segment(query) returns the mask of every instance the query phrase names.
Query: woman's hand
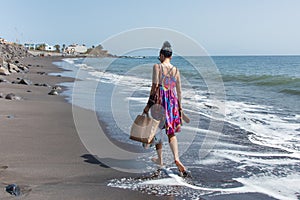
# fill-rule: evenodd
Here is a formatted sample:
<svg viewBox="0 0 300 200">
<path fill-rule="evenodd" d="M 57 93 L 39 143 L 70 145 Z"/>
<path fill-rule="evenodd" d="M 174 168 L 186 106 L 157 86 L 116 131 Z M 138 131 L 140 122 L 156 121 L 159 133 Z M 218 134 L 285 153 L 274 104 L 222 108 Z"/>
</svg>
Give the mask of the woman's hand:
<svg viewBox="0 0 300 200">
<path fill-rule="evenodd" d="M 147 104 L 143 111 L 143 113 L 146 113 L 146 115 L 149 111 L 150 108 Z"/>
</svg>

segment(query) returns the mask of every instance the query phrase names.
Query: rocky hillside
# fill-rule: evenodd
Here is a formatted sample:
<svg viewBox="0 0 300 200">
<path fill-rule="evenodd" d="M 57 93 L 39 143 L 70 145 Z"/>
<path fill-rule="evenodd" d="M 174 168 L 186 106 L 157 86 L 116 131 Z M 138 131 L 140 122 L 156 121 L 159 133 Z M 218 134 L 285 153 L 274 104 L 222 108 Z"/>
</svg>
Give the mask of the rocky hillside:
<svg viewBox="0 0 300 200">
<path fill-rule="evenodd" d="M 114 55 L 110 54 L 106 49 L 105 51 L 101 45 L 99 45 L 93 48 L 88 49 L 88 50 L 86 54 L 91 56 L 100 57 L 114 57 Z"/>
<path fill-rule="evenodd" d="M 9 75 L 10 73 L 14 73 L 28 70 L 28 68 L 21 63 L 20 60 L 21 59 L 30 55 L 26 49 L 21 45 L 16 44 L 12 43 L 4 42 L 0 44 L 0 75 Z"/>
</svg>

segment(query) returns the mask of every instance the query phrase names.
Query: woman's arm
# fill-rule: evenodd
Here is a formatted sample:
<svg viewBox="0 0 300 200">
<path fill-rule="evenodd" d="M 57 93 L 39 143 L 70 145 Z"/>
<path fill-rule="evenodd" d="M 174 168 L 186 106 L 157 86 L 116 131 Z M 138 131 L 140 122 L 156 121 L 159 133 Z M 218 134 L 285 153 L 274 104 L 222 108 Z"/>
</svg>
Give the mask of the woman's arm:
<svg viewBox="0 0 300 200">
<path fill-rule="evenodd" d="M 144 107 L 144 112 L 147 113 L 152 105 L 151 106 L 151 101 L 150 97 L 155 93 L 155 90 L 159 84 L 159 65 L 157 64 L 156 63 L 153 67 L 152 78 L 152 84 L 151 88 L 148 102 L 145 108 Z"/>
<path fill-rule="evenodd" d="M 180 73 L 177 67 L 176 82 L 176 90 L 179 104 L 179 108 L 180 110 L 182 109 L 181 104 L 182 95 L 181 88 L 181 84 Z"/>
</svg>

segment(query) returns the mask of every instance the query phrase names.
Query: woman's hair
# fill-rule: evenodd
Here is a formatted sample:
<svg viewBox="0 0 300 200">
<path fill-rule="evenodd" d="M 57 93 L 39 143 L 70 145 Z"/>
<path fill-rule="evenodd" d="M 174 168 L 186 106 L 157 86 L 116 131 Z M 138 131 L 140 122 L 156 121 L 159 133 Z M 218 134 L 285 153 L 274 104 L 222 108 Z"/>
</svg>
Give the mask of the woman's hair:
<svg viewBox="0 0 300 200">
<path fill-rule="evenodd" d="M 161 54 L 165 57 L 168 58 L 172 56 L 172 53 L 171 44 L 167 41 L 166 40 L 163 44 L 162 49 L 161 47 L 160 54 Z"/>
</svg>

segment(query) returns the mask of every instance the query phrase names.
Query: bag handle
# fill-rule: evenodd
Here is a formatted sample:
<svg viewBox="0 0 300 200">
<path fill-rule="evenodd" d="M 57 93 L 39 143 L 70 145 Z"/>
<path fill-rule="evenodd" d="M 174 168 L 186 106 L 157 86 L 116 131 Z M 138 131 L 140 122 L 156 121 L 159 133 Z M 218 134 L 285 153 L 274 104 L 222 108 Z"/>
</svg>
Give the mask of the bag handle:
<svg viewBox="0 0 300 200">
<path fill-rule="evenodd" d="M 142 114 L 142 116 L 147 116 L 149 119 L 149 112 L 147 112 L 143 111 Z"/>
</svg>

